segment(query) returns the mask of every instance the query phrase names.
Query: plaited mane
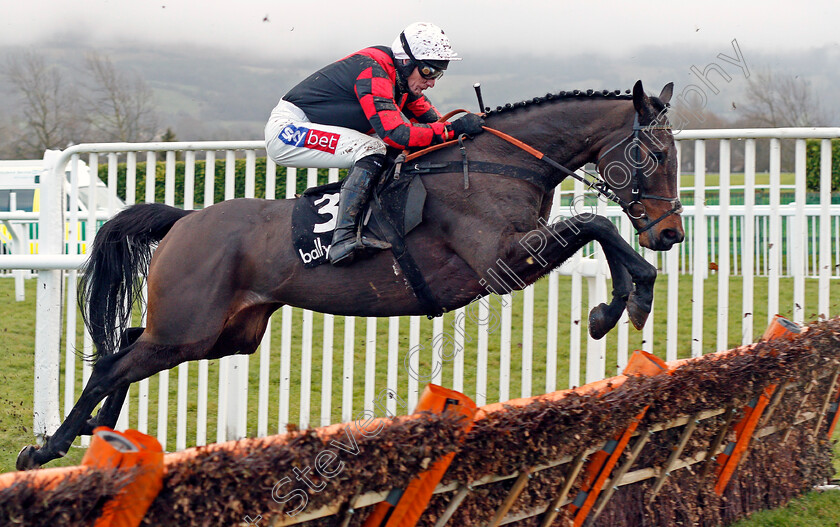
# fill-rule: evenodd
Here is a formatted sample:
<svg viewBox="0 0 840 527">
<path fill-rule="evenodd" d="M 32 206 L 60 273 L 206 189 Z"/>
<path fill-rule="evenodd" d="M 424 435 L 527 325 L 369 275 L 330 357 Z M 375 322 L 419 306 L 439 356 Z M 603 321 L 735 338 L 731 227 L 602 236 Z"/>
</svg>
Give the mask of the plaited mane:
<svg viewBox="0 0 840 527">
<path fill-rule="evenodd" d="M 522 108 L 530 107 L 534 105 L 538 105 L 550 101 L 564 99 L 597 98 L 628 100 L 632 100 L 632 95 L 628 89 L 622 95 L 621 90 L 608 91 L 608 90 L 597 91 L 591 89 L 584 91 L 579 90 L 567 91 L 562 91 L 555 94 L 549 93 L 544 96 L 499 106 L 494 109 L 487 112 L 486 116 L 496 115 Z M 658 112 L 662 110 L 666 107 L 657 97 L 650 97 L 651 102 Z"/>
</svg>

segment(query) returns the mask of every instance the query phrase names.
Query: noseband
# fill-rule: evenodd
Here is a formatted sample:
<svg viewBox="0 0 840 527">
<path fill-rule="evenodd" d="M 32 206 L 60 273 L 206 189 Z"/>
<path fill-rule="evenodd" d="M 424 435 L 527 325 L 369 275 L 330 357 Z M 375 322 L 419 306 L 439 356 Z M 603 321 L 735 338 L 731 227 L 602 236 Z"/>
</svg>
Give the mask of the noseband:
<svg viewBox="0 0 840 527">
<path fill-rule="evenodd" d="M 671 130 L 669 125 L 655 125 L 641 126 L 636 114 L 634 121 L 632 133 L 611 147 L 598 157 L 596 165 L 610 152 L 629 139 L 632 139 L 631 148 L 631 154 L 634 167 L 631 177 L 631 197 L 629 201 L 620 197 L 610 188 L 605 180 L 601 179 L 593 183 L 594 188 L 605 197 L 618 204 L 629 217 L 634 220 L 648 219 L 642 228 L 636 228 L 637 235 L 647 231 L 671 215 L 681 213 L 683 209 L 679 197 L 667 197 L 654 194 L 641 193 L 641 183 L 642 177 L 646 177 L 642 170 L 641 157 L 641 141 L 639 137 L 642 131 L 655 130 Z M 644 199 L 651 199 L 670 202 L 672 208 L 654 220 L 649 219 L 645 205 L 640 201 Z"/>
</svg>

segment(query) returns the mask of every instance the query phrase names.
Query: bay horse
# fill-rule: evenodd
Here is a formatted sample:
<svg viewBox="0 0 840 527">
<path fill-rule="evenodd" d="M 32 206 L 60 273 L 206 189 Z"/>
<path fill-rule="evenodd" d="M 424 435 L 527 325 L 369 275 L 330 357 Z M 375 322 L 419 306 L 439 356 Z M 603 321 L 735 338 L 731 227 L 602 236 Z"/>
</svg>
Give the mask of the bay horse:
<svg viewBox="0 0 840 527">
<path fill-rule="evenodd" d="M 121 211 L 97 232 L 80 286 L 80 305 L 96 349 L 92 374 L 70 414 L 42 447 L 25 446 L 17 458 L 17 469 L 34 468 L 64 455 L 78 434 L 91 434 L 95 426 L 114 427 L 130 384 L 187 361 L 253 353 L 259 345 L 271 314 L 284 304 L 337 315 L 384 317 L 427 314 L 389 250 L 349 267 L 320 266 L 306 270 L 293 247 L 290 217 L 296 200 L 233 199 L 194 212 L 158 204 L 138 204 Z M 604 176 L 596 183 L 601 192 L 621 204 L 638 233 L 641 246 L 663 251 L 684 240 L 676 182 L 677 157 L 672 131 L 662 120 L 674 86 L 668 83 L 658 97 L 646 96 L 640 80 L 629 95 L 618 92 L 561 92 L 486 113 L 486 125 L 506 133 L 535 149 L 529 152 L 486 132 L 466 142 L 470 161 L 501 164 L 530 175 L 530 180 L 476 170 L 477 163 L 470 169 L 468 190 L 458 172 L 422 176 L 427 190 L 423 221 L 404 241 L 421 271 L 436 302 L 445 311 L 453 310 L 491 292 L 503 294 L 537 281 L 593 239 L 603 247 L 613 279 L 613 299 L 590 313 L 590 334 L 599 338 L 615 325 L 625 308 L 636 329 L 643 327 L 651 308 L 656 269 L 631 248 L 609 219 L 585 212 L 548 224 L 554 189 L 571 171 L 593 162 Z M 139 298 L 144 273 L 148 284 L 146 328 L 128 328 L 131 306 Z M 436 162 L 460 161 L 459 148 L 443 148 L 421 158 Z M 91 412 L 105 399 L 95 419 Z M 498 282 L 500 275 L 518 279 Z"/>
</svg>

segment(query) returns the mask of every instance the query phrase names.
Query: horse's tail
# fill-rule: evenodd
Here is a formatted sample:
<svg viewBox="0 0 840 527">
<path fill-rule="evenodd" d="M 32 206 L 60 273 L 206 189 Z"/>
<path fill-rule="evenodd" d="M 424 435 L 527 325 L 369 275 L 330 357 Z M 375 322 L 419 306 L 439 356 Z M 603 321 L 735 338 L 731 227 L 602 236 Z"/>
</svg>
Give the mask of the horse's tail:
<svg viewBox="0 0 840 527">
<path fill-rule="evenodd" d="M 94 362 L 102 357 L 116 352 L 121 334 L 128 326 L 134 302 L 142 298 L 142 289 L 152 253 L 152 245 L 161 240 L 178 220 L 192 212 L 156 203 L 134 205 L 120 212 L 104 224 L 95 237 L 87 260 L 84 266 L 77 299 L 84 322 L 96 347 Z"/>
</svg>

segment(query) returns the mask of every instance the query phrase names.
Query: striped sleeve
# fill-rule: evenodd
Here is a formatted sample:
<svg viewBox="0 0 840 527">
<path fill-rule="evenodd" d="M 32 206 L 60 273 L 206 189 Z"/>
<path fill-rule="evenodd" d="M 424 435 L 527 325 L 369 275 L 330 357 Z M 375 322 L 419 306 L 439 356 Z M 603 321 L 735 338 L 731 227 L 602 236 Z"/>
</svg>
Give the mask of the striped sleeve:
<svg viewBox="0 0 840 527">
<path fill-rule="evenodd" d="M 407 104 L 405 106 L 406 110 L 410 111 L 417 121 L 421 123 L 435 123 L 441 116 L 440 112 L 436 109 L 425 95 L 422 95 L 418 98 L 414 98 L 409 96 Z"/>
<path fill-rule="evenodd" d="M 383 68 L 378 64 L 374 64 L 362 71 L 356 79 L 354 89 L 361 106 L 375 133 L 388 145 L 397 148 L 425 147 L 446 140 L 450 132 L 444 123 L 411 123 L 402 112 L 394 99 L 394 84 Z"/>
</svg>

